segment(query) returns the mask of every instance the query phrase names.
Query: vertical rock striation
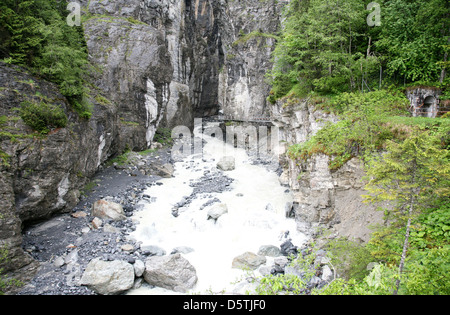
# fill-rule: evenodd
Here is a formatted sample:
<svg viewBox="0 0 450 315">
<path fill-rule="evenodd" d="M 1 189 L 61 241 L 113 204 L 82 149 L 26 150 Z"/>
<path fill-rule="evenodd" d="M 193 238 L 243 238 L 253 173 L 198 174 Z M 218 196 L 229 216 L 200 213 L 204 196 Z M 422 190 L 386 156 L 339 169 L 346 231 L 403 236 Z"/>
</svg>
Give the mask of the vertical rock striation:
<svg viewBox="0 0 450 315">
<path fill-rule="evenodd" d="M 220 109 L 234 116 L 248 117 L 267 113 L 266 100 L 270 88 L 264 81 L 264 75 L 271 66 L 269 57 L 275 42 L 273 35 L 278 30 L 280 6 L 275 0 L 264 1 L 254 0 L 234 1 L 190 0 L 80 0 L 83 17 L 83 26 L 91 65 L 89 73 L 86 100 L 92 105 L 92 117 L 88 120 L 79 118 L 59 92 L 56 86 L 27 73 L 24 69 L 0 63 L 0 108 L 2 140 L 0 148 L 0 193 L 2 197 L 0 201 L 0 246 L 7 247 L 9 252 L 5 270 L 31 276 L 32 272 L 22 272 L 28 267 L 35 270 L 36 265 L 21 248 L 21 232 L 24 225 L 63 212 L 70 211 L 79 200 L 80 191 L 106 160 L 121 153 L 126 149 L 143 150 L 149 148 L 158 127 L 193 126 L 193 118 L 217 114 Z M 63 110 L 68 119 L 67 127 L 53 130 L 46 136 L 38 135 L 21 120 L 17 111 L 23 101 L 51 103 Z"/>
<path fill-rule="evenodd" d="M 223 49 L 225 57 L 224 64 L 220 70 L 219 78 L 220 82 L 219 89 L 219 103 L 225 115 L 241 120 L 258 117 L 269 117 L 270 111 L 267 100 L 270 91 L 270 87 L 265 78 L 267 71 L 272 68 L 272 53 L 275 48 L 276 38 L 281 26 L 281 11 L 285 4 L 281 1 L 273 1 L 245 0 L 245 1 L 232 1 L 225 12 L 226 18 L 224 22 L 222 36 Z"/>
<path fill-rule="evenodd" d="M 283 155 L 284 172 L 281 177 L 294 191 L 294 202 L 293 213 L 297 221 L 299 230 L 306 233 L 317 233 L 322 228 L 328 229 L 336 236 L 342 236 L 361 241 L 368 241 L 371 233 L 370 225 L 377 224 L 383 224 L 383 213 L 377 212 L 375 206 L 363 203 L 362 195 L 365 195 L 363 178 L 365 174 L 361 161 L 356 158 L 351 160 L 338 170 L 332 172 L 329 167 L 330 157 L 322 154 L 316 154 L 306 162 L 293 161 Z M 304 100 L 287 106 L 285 101 L 279 101 L 272 108 L 272 115 L 274 119 L 274 124 L 280 128 L 280 139 L 284 144 L 286 150 L 289 145 L 305 142 L 328 123 L 334 123 L 338 121 L 335 116 L 316 109 L 308 101 Z"/>
</svg>

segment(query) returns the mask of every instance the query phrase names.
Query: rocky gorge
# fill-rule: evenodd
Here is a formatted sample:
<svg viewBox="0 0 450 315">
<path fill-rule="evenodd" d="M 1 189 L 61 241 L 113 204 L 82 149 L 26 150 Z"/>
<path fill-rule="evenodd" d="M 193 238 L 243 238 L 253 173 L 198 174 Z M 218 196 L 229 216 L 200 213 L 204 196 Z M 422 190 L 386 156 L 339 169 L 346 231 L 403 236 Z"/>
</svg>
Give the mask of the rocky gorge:
<svg viewBox="0 0 450 315">
<path fill-rule="evenodd" d="M 25 69 L 0 63 L 0 115 L 8 118 L 0 127 L 2 132 L 0 178 L 0 245 L 8 247 L 8 256 L 3 268 L 9 277 L 23 281 L 26 285 L 20 289 L 20 294 L 117 294 L 139 286 L 144 280 L 154 286 L 161 286 L 184 293 L 196 283 L 196 273 L 182 255 L 186 248 L 173 249 L 170 255 L 161 255 L 158 248 L 145 248 L 126 237 L 137 228 L 131 217 L 138 210 L 140 201 L 153 198 L 145 193 L 147 188 L 159 184 L 162 177 L 172 177 L 170 151 L 156 146 L 154 140 L 158 128 L 172 129 L 176 126 L 194 127 L 194 118 L 213 116 L 221 112 L 236 119 L 247 120 L 257 116 L 271 117 L 272 123 L 280 129 L 280 141 L 286 146 L 305 141 L 328 121 L 337 121 L 336 117 L 316 109 L 306 101 L 287 106 L 282 100 L 273 106 L 266 99 L 271 89 L 263 77 L 271 65 L 271 55 L 281 23 L 282 1 L 245 0 L 241 1 L 175 0 L 89 1 L 81 0 L 83 27 L 91 64 L 89 101 L 92 105 L 92 117 L 88 120 L 78 117 L 55 85 L 28 73 Z M 363 170 L 358 160 L 354 158 L 337 171 L 331 172 L 328 167 L 328 156 L 318 155 L 302 166 L 280 154 L 280 182 L 293 193 L 293 202 L 287 213 L 295 219 L 300 232 L 314 236 L 320 228 L 331 229 L 332 234 L 368 241 L 370 224 L 383 223 L 381 215 L 361 201 Z M 69 119 L 67 127 L 55 129 L 45 136 L 34 133 L 19 117 L 17 111 L 21 103 L 28 100 L 52 103 L 62 108 Z M 221 172 L 216 178 L 211 174 L 196 184 L 197 193 L 224 192 L 232 181 Z M 134 162 L 126 166 L 106 166 L 108 161 L 126 151 L 143 151 L 151 148 L 160 148 L 147 156 L 136 154 Z M 119 210 L 117 218 L 91 212 L 95 203 L 100 201 Z M 322 267 L 313 282 L 317 285 L 331 278 L 325 259 L 317 263 Z M 288 262 L 279 258 L 267 272 L 284 272 Z M 188 195 L 178 206 L 174 213 L 191 201 Z M 175 275 L 163 274 L 171 264 Z M 119 273 L 121 279 L 116 286 L 111 282 Z M 86 186 L 96 185 L 94 190 L 86 193 Z M 218 202 L 211 198 L 209 206 Z M 98 270 L 109 270 L 108 275 Z"/>
</svg>

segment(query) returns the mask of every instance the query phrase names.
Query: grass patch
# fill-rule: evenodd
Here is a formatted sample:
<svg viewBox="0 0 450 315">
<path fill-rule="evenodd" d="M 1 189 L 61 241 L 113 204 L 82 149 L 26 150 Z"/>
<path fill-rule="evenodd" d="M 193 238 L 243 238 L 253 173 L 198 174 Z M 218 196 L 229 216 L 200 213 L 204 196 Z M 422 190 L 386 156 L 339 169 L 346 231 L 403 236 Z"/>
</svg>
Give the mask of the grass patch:
<svg viewBox="0 0 450 315">
<path fill-rule="evenodd" d="M 126 150 L 124 153 L 108 161 L 107 165 L 109 165 L 109 166 L 114 164 L 121 165 L 125 165 L 128 161 L 128 157 L 131 152 L 130 150 Z"/>
<path fill-rule="evenodd" d="M 155 136 L 153 141 L 157 142 L 163 145 L 164 146 L 169 146 L 173 145 L 173 140 L 171 134 L 172 136 L 172 130 L 169 128 L 159 128 L 156 132 Z"/>
<path fill-rule="evenodd" d="M 111 101 L 101 95 L 97 95 L 95 98 L 96 102 L 101 105 L 106 106 L 113 104 L 111 102 Z"/>
<path fill-rule="evenodd" d="M 87 183 L 81 191 L 81 195 L 86 196 L 95 189 L 98 185 L 98 184 L 95 180 Z"/>
<path fill-rule="evenodd" d="M 140 152 L 137 153 L 142 156 L 146 156 L 155 154 L 158 150 L 156 149 L 150 149 Z"/>
</svg>

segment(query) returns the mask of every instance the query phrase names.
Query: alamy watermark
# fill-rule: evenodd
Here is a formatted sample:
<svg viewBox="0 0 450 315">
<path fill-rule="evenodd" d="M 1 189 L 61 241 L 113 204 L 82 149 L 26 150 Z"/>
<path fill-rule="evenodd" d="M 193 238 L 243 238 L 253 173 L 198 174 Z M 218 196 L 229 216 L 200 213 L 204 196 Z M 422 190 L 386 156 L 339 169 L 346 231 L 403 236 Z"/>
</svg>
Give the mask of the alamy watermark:
<svg viewBox="0 0 450 315">
<path fill-rule="evenodd" d="M 238 125 L 231 125 L 225 126 L 224 130 L 218 125 L 203 124 L 203 119 L 199 118 L 195 119 L 193 133 L 187 126 L 178 126 L 172 129 L 172 137 L 175 141 L 172 151 L 172 158 L 176 161 L 190 156 L 199 157 L 203 157 L 203 141 L 214 138 L 222 143 L 221 149 L 223 156 L 233 155 L 236 149 L 243 149 L 255 157 L 266 159 L 269 158 L 278 158 L 283 152 L 283 148 L 280 144 L 280 132 L 279 127 L 254 124 Z"/>
<path fill-rule="evenodd" d="M 367 24 L 371 27 L 378 26 L 376 27 L 381 26 L 381 7 L 379 3 L 376 2 L 372 2 L 368 4 L 367 9 L 368 11 L 372 11 L 367 17 Z"/>
<path fill-rule="evenodd" d="M 81 7 L 80 3 L 76 2 L 71 2 L 67 4 L 67 9 L 70 13 L 67 17 L 67 24 L 72 27 L 75 26 L 81 26 Z M 381 26 L 381 7 L 379 3 L 375 2 L 368 3 L 367 10 L 372 11 L 367 17 L 367 24 L 372 27 L 377 26 Z"/>
<path fill-rule="evenodd" d="M 81 6 L 79 3 L 75 2 L 69 2 L 67 6 L 67 10 L 70 12 L 66 20 L 68 25 L 72 27 L 75 26 L 81 26 Z"/>
</svg>

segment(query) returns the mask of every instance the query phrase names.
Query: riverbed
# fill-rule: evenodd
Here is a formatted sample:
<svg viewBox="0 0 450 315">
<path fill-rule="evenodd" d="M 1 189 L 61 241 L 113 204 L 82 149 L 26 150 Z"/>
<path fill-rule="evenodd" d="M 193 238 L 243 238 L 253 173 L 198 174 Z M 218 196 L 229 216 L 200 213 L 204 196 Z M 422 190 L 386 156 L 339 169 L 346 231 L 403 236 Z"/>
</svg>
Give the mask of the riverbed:
<svg viewBox="0 0 450 315">
<path fill-rule="evenodd" d="M 292 205 L 293 196 L 289 188 L 281 185 L 279 179 L 280 170 L 277 157 L 255 156 L 251 151 L 233 147 L 216 138 L 203 136 L 201 153 L 197 150 L 181 159 L 174 159 L 169 148 L 156 151 L 146 156 L 136 154 L 138 167 L 134 165 L 112 165 L 104 168 L 91 181 L 95 184 L 70 213 L 63 214 L 25 229 L 23 248 L 42 265 L 32 281 L 21 288 L 21 294 L 34 295 L 47 295 L 70 294 L 78 295 L 95 294 L 92 290 L 78 284 L 88 263 L 97 257 L 105 261 L 122 260 L 133 264 L 138 260 L 144 261 L 148 255 L 147 246 L 154 246 L 167 255 L 175 251 L 180 252 L 195 268 L 198 279 L 197 285 L 188 294 L 233 293 L 245 294 L 252 286 L 246 281 L 241 281 L 261 274 L 259 270 L 245 271 L 232 268 L 233 258 L 247 252 L 257 253 L 262 245 L 271 245 L 279 247 L 288 238 L 299 247 L 306 241 L 306 237 L 298 232 L 295 220 L 286 216 Z M 123 221 L 106 221 L 100 229 L 93 228 L 91 210 L 93 202 L 104 198 L 123 205 L 127 218 Z M 174 170 L 173 176 L 166 178 L 142 173 L 151 165 L 162 165 L 173 162 Z M 172 291 L 148 286 L 140 279 L 128 294 L 176 294 Z M 216 165 L 225 156 L 233 157 L 235 168 L 225 172 Z M 210 218 L 208 212 L 215 206 L 226 207 L 227 211 L 216 218 Z M 273 266 L 274 257 L 267 257 L 266 271 Z M 133 246 L 133 251 L 123 251 L 123 246 Z"/>
<path fill-rule="evenodd" d="M 287 214 L 292 206 L 293 197 L 290 190 L 280 184 L 277 172 L 278 160 L 268 156 L 251 156 L 250 151 L 232 146 L 216 138 L 203 135 L 203 151 L 188 156 L 174 165 L 174 177 L 161 180 L 144 192 L 152 198 L 142 202 L 142 210 L 134 214 L 133 219 L 137 224 L 136 229 L 131 235 L 134 240 L 141 243 L 142 247 L 156 246 L 168 254 L 179 248 L 189 249 L 182 255 L 195 267 L 199 281 L 190 293 L 235 292 L 239 282 L 250 272 L 232 268 L 233 258 L 246 252 L 257 253 L 260 247 L 264 245 L 280 246 L 287 234 L 295 245 L 302 245 L 306 239 L 305 235 L 297 231 L 295 220 L 288 218 Z M 138 290 L 131 291 L 130 294 L 169 294 L 174 293 L 161 289 L 144 286 Z M 217 164 L 225 156 L 234 160 L 235 166 L 233 170 L 225 171 L 218 169 Z M 216 220 L 208 217 L 208 210 L 220 204 L 228 210 Z M 273 263 L 273 258 L 268 256 L 267 267 Z M 218 180 L 225 184 L 215 189 Z M 256 270 L 251 272 L 257 276 L 261 274 Z M 211 189 L 196 189 L 203 186 Z"/>
</svg>

